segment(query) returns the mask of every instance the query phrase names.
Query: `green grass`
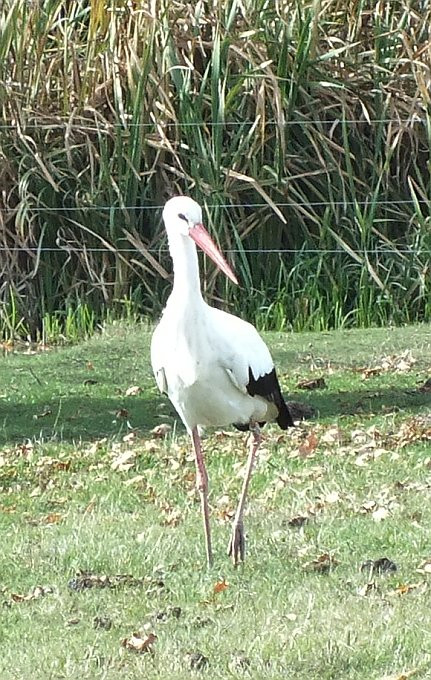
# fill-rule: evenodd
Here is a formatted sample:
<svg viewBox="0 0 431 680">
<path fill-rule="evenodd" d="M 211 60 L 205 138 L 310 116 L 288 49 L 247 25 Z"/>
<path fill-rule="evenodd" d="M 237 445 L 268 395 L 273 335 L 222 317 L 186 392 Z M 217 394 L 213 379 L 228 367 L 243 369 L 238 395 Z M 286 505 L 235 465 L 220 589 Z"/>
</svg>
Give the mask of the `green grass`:
<svg viewBox="0 0 431 680">
<path fill-rule="evenodd" d="M 431 676 L 430 576 L 415 570 L 430 556 L 430 489 L 431 393 L 417 389 L 431 376 L 430 327 L 425 326 L 300 334 L 267 334 L 286 394 L 317 409 L 317 417 L 285 434 L 269 426 L 252 483 L 247 517 L 248 551 L 245 567 L 234 570 L 225 553 L 229 535 L 229 516 L 238 496 L 246 451 L 244 435 L 236 432 L 209 433 L 205 441 L 210 480 L 216 566 L 207 571 L 189 443 L 180 424 L 160 440 L 150 432 L 157 423 L 177 423 L 171 408 L 156 391 L 148 361 L 149 328 L 117 325 L 79 345 L 35 353 L 6 352 L 0 362 L 0 541 L 0 591 L 3 604 L 0 626 L 0 675 L 3 680 L 183 678 L 309 678 L 315 680 L 364 680 L 394 677 L 415 670 L 415 679 Z M 80 569 L 99 576 L 132 575 L 142 581 L 106 588 L 75 590 L 68 585 Z M 123 648 L 120 642 L 140 630 L 158 635 L 153 654 L 137 654 Z M 387 556 L 399 567 L 395 573 L 371 576 L 358 568 L 366 560 Z M 306 565 L 327 552 L 338 562 L 325 574 Z M 299 380 L 323 376 L 328 387 L 307 392 L 296 389 Z M 191 671 L 189 653 L 199 652 L 209 659 L 206 668 Z M 44 597 L 15 601 L 38 585 L 49 589 Z M 308 519 L 301 528 L 290 527 L 289 520 L 299 515 Z M 385 368 L 380 374 L 364 378 L 362 368 Z M 229 587 L 215 595 L 213 586 L 224 579 Z M 418 585 L 402 595 L 394 591 L 399 585 Z M 140 386 L 140 394 L 125 396 L 131 386 Z M 97 617 L 107 619 L 109 629 L 97 626 Z M 315 445 L 299 449 L 315 435 Z M 179 618 L 168 608 L 181 607 Z M 364 596 L 367 581 L 375 586 Z"/>
</svg>

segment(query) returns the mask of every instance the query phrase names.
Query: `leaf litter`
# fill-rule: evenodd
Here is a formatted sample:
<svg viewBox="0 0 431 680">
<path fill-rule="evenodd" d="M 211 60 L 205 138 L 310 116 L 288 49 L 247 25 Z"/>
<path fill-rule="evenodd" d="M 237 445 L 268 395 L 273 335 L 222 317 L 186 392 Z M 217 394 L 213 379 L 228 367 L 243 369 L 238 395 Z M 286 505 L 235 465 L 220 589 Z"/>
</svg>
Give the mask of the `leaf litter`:
<svg viewBox="0 0 431 680">
<path fill-rule="evenodd" d="M 362 572 L 366 572 L 370 575 L 379 574 L 384 574 L 393 573 L 397 571 L 398 567 L 393 561 L 386 557 L 382 557 L 375 560 L 367 560 L 361 564 L 360 571 Z"/>
<path fill-rule="evenodd" d="M 335 425 L 313 425 L 312 431 L 300 430 L 299 443 L 295 432 L 290 442 L 290 437 L 273 435 L 271 431 L 266 435 L 270 443 L 284 448 L 287 454 L 297 456 L 299 447 L 305 443 L 304 458 L 311 458 L 304 462 L 304 470 L 280 474 L 281 488 L 287 487 L 295 479 L 322 479 L 329 473 L 325 466 L 313 465 L 313 456 L 352 456 L 352 463 L 357 460 L 360 467 L 372 465 L 382 457 L 413 443 L 421 443 L 429 440 L 430 418 L 410 418 L 400 427 L 391 425 L 389 431 L 360 427 L 350 432 L 348 427 Z M 159 457 L 156 463 L 162 470 L 163 476 L 169 475 L 169 480 L 179 479 L 190 484 L 194 484 L 194 471 L 190 480 L 183 477 L 184 463 L 188 455 L 188 444 L 172 446 L 169 438 L 169 448 L 163 445 L 163 437 L 151 432 L 152 441 L 148 440 L 137 442 L 136 432 L 132 431 L 123 438 L 122 449 L 116 448 L 104 438 L 95 444 L 93 449 L 94 455 L 102 453 L 101 460 L 108 470 L 113 460 L 118 459 L 118 472 L 124 472 L 123 483 L 149 488 L 147 475 L 135 475 L 135 468 L 143 452 L 156 452 Z M 313 498 L 313 502 L 302 512 L 284 521 L 288 527 L 301 527 L 324 507 L 331 507 L 344 499 L 344 489 L 342 494 L 336 491 L 327 490 Z M 220 432 L 217 440 L 226 455 L 231 455 L 238 441 L 233 434 Z M 381 508 L 390 513 L 391 506 L 387 498 L 376 495 L 368 509 L 364 508 L 366 514 L 372 515 Z M 109 576 L 107 582 L 103 575 L 95 576 L 92 586 L 84 585 L 82 591 L 87 587 L 120 587 L 126 583 L 115 583 L 116 576 Z M 73 455 L 68 462 L 62 460 L 50 466 L 46 462 L 41 465 L 49 473 L 68 469 L 73 463 Z M 221 505 L 222 521 L 229 521 L 232 504 L 228 494 Z M 400 584 L 396 593 L 400 596 L 419 591 L 414 584 Z M 23 446 L 22 458 L 26 456 L 31 462 L 37 445 Z M 317 565 L 312 571 L 325 573 L 326 567 L 320 567 L 328 561 L 321 556 L 312 561 Z M 409 489 L 416 490 L 413 483 L 408 480 L 399 483 L 399 490 Z M 160 521 L 168 520 L 172 506 L 167 502 Z M 146 633 L 139 631 L 128 638 L 135 636 L 144 642 L 149 637 L 147 629 Z M 166 621 L 171 615 L 166 612 L 160 613 L 159 622 Z M 419 567 L 427 575 L 431 567 L 425 562 Z M 378 592 L 375 584 L 365 584 L 369 592 Z M 125 448 L 134 455 L 121 459 Z M 130 468 L 121 470 L 121 464 L 133 463 Z M 154 482 L 154 502 L 156 503 L 157 487 Z M 199 619 L 203 622 L 214 623 L 209 619 Z M 416 487 L 429 488 L 427 484 Z M 146 586 L 142 583 L 134 585 Z M 166 464 L 166 470 L 161 467 Z"/>
<path fill-rule="evenodd" d="M 202 670 L 208 665 L 209 661 L 208 657 L 203 654 L 203 653 L 199 651 L 193 652 L 188 652 L 184 655 L 184 659 L 188 667 L 192 670 Z"/>
<path fill-rule="evenodd" d="M 334 557 L 334 556 L 329 553 L 323 553 L 316 558 L 308 562 L 303 565 L 303 569 L 306 571 L 322 574 L 326 574 L 336 566 L 340 563 Z"/>
<path fill-rule="evenodd" d="M 384 676 L 379 679 L 380 680 L 408 680 L 417 674 L 420 670 L 419 668 L 416 668 L 411 670 Z"/>
<path fill-rule="evenodd" d="M 25 594 L 14 593 L 10 593 L 10 600 L 15 603 L 29 602 L 35 600 L 37 600 L 41 598 L 54 593 L 54 588 L 51 586 L 35 586 Z"/>
<path fill-rule="evenodd" d="M 411 371 L 417 362 L 411 351 L 407 349 L 400 354 L 394 354 L 385 356 L 372 366 L 357 368 L 353 370 L 361 373 L 363 378 L 366 379 L 390 372 L 397 373 L 405 373 Z"/>
<path fill-rule="evenodd" d="M 131 636 L 122 640 L 121 645 L 126 649 L 134 652 L 140 654 L 147 653 L 154 654 L 154 646 L 157 640 L 157 635 L 153 633 L 146 634 L 143 632 L 133 632 Z"/>
<path fill-rule="evenodd" d="M 422 574 L 431 575 L 431 558 L 428 558 L 420 564 L 416 571 L 417 572 Z"/>
<path fill-rule="evenodd" d="M 75 591 L 82 591 L 95 588 L 104 588 L 115 589 L 121 587 L 147 587 L 147 593 L 152 592 L 154 588 L 159 591 L 165 587 L 165 582 L 161 579 L 146 576 L 144 577 L 137 577 L 127 574 L 108 575 L 104 574 L 98 574 L 82 570 L 79 570 L 74 577 L 68 581 L 68 589 Z"/>
<path fill-rule="evenodd" d="M 162 610 L 154 612 L 148 616 L 158 622 L 166 622 L 170 619 L 178 619 L 182 616 L 182 611 L 181 607 L 177 606 L 169 606 L 166 610 Z"/>
<path fill-rule="evenodd" d="M 99 615 L 94 617 L 93 622 L 93 627 L 96 629 L 102 629 L 108 631 L 112 628 L 113 623 L 111 618 L 106 616 L 101 616 Z"/>
<path fill-rule="evenodd" d="M 140 386 L 134 385 L 126 389 L 125 394 L 126 397 L 134 396 L 138 396 L 142 393 L 142 389 Z"/>
<path fill-rule="evenodd" d="M 324 377 L 317 377 L 317 378 L 299 381 L 296 386 L 297 389 L 305 390 L 309 390 L 324 389 L 327 387 Z"/>
</svg>

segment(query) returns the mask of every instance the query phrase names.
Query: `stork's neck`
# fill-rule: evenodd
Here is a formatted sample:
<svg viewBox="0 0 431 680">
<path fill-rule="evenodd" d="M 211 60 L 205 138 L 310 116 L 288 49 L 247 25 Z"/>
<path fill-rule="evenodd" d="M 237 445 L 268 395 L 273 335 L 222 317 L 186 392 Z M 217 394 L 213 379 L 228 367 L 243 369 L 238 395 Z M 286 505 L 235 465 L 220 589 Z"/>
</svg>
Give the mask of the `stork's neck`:
<svg viewBox="0 0 431 680">
<path fill-rule="evenodd" d="M 174 278 L 173 290 L 171 296 L 175 302 L 175 304 L 193 306 L 200 305 L 203 301 L 200 283 L 198 259 L 197 251 L 195 243 L 188 237 L 177 233 L 171 234 L 168 233 L 168 239 L 170 251 L 173 260 Z"/>
</svg>

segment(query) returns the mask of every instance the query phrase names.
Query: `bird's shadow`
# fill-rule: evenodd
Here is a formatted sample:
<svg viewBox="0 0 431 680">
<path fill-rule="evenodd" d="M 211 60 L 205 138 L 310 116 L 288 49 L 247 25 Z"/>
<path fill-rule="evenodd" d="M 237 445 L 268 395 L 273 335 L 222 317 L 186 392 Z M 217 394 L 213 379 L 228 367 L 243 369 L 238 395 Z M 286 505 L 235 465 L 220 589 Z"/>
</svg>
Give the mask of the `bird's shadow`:
<svg viewBox="0 0 431 680">
<path fill-rule="evenodd" d="M 47 394 L 41 395 L 34 394 L 32 400 L 12 399 L 0 405 L 0 444 L 28 439 L 43 441 L 51 440 L 73 443 L 108 437 L 124 436 L 131 428 L 149 437 L 151 429 L 163 422 L 174 423 L 180 432 L 184 429 L 167 397 L 159 395 L 149 368 L 143 371 L 143 393 L 137 396 L 116 395 L 114 382 L 109 390 L 109 396 L 93 395 L 90 387 L 80 394 L 76 393 L 78 378 L 72 374 L 70 386 L 60 395 L 50 394 L 47 408 Z M 331 388 L 289 392 L 288 402 L 294 402 L 301 408 L 310 411 L 305 419 L 325 421 L 356 416 L 369 416 L 400 412 L 414 414 L 431 405 L 431 392 L 423 391 L 416 386 L 401 387 L 397 384 L 389 385 L 368 384 L 364 387 L 341 390 Z M 111 375 L 107 380 L 109 389 Z M 394 383 L 399 379 L 394 375 Z"/>
<path fill-rule="evenodd" d="M 73 396 L 54 397 L 47 406 L 47 399 L 34 400 L 30 403 L 11 402 L 0 408 L 0 444 L 26 440 L 67 442 L 72 443 L 95 440 L 105 437 L 122 437 L 133 428 L 148 434 L 154 426 L 160 423 L 159 411 L 160 401 L 157 396 L 149 396 L 147 392 L 143 397 L 117 398 L 113 397 Z"/>
<path fill-rule="evenodd" d="M 404 412 L 414 414 L 419 412 L 424 408 L 431 406 L 431 392 L 423 391 L 417 388 L 401 388 L 397 386 L 389 386 L 383 387 L 343 390 L 336 392 L 328 390 L 317 390 L 310 392 L 297 392 L 289 393 L 288 406 L 293 402 L 293 408 L 306 411 L 303 420 L 330 420 L 335 418 L 353 416 L 381 415 L 389 413 Z"/>
</svg>

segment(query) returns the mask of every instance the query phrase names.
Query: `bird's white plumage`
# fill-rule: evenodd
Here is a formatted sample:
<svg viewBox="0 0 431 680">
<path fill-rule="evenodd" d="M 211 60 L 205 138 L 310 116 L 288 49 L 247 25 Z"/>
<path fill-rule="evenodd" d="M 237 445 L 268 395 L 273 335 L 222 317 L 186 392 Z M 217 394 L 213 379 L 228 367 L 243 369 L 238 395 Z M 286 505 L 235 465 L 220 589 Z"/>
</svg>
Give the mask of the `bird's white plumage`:
<svg viewBox="0 0 431 680">
<path fill-rule="evenodd" d="M 253 326 L 232 315 L 211 307 L 204 302 L 201 294 L 196 243 L 234 283 L 238 283 L 235 274 L 203 226 L 200 206 L 188 197 L 176 197 L 167 202 L 163 213 L 174 269 L 174 286 L 161 320 L 153 335 L 151 347 L 151 359 L 158 386 L 162 392 L 166 392 L 190 433 L 196 462 L 196 485 L 200 495 L 208 566 L 213 562 L 209 515 L 208 480 L 198 427 L 207 425 L 222 427 L 231 423 L 250 426 L 252 434 L 248 459 L 228 550 L 235 566 L 245 558 L 245 539 L 243 518 L 247 491 L 255 459 L 261 441 L 258 423 L 275 419 L 283 429 L 294 424 L 282 397 L 269 350 Z"/>
<path fill-rule="evenodd" d="M 206 304 L 201 295 L 196 247 L 187 230 L 187 224 L 201 224 L 202 218 L 200 206 L 191 199 L 184 197 L 169 200 L 164 209 L 164 219 L 174 266 L 174 287 L 159 324 L 154 332 L 151 345 L 151 362 L 159 389 L 167 394 L 189 431 L 198 426 L 224 426 L 234 423 L 245 423 L 272 420 L 277 414 L 275 406 L 268 400 L 259 396 L 250 396 L 247 391 L 250 369 L 255 379 L 271 372 L 274 366 L 268 349 L 256 330 L 251 324 Z"/>
<path fill-rule="evenodd" d="M 169 303 L 153 336 L 151 348 L 151 361 L 160 391 L 166 392 L 189 430 L 196 426 L 224 426 L 234 423 L 243 423 L 270 420 L 275 417 L 276 411 L 271 403 L 259 396 L 251 397 L 247 392 L 250 368 L 255 379 L 270 372 L 273 368 L 273 363 L 268 349 L 253 326 L 234 316 L 213 308 L 201 301 L 200 309 L 186 315 L 175 305 Z"/>
</svg>

